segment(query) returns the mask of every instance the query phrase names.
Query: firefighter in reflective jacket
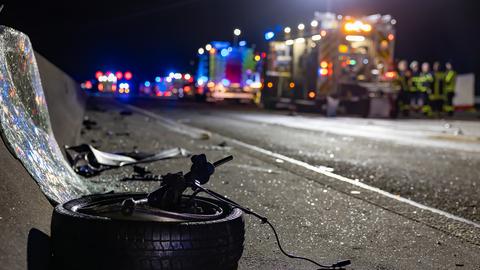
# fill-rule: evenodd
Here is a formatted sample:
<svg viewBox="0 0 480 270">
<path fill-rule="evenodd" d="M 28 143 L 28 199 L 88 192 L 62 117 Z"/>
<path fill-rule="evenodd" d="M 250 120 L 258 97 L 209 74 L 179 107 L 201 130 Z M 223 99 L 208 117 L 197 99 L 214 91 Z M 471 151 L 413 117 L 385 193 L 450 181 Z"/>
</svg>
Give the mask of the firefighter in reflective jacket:
<svg viewBox="0 0 480 270">
<path fill-rule="evenodd" d="M 421 110 L 425 115 L 430 116 L 432 113 L 431 106 L 429 100 L 429 96 L 432 92 L 432 88 L 434 80 L 431 72 L 430 71 L 430 64 L 426 62 L 422 64 L 421 72 L 416 82 L 416 87 L 418 91 L 419 101 L 418 105 L 420 106 Z"/>
<path fill-rule="evenodd" d="M 454 112 L 453 99 L 455 95 L 456 77 L 457 75 L 453 68 L 452 64 L 447 62 L 445 66 L 446 70 L 444 82 L 444 98 L 445 102 L 443 107 L 444 111 L 450 115 L 453 115 Z"/>
<path fill-rule="evenodd" d="M 441 71 L 441 67 L 439 62 L 435 62 L 433 65 L 433 75 L 434 79 L 432 92 L 429 96 L 429 98 L 432 110 L 434 114 L 438 115 L 443 111 L 444 99 L 444 92 L 445 72 Z"/>
<path fill-rule="evenodd" d="M 416 61 L 412 61 L 410 65 L 410 66 L 411 75 L 408 81 L 410 93 L 409 92 L 410 106 L 410 110 L 414 109 L 416 110 L 418 109 L 419 99 L 417 86 L 419 79 L 420 75 L 419 68 L 419 63 Z"/>
<path fill-rule="evenodd" d="M 394 82 L 394 86 L 398 93 L 397 101 L 396 103 L 397 107 L 396 111 L 401 113 L 406 116 L 409 114 L 410 106 L 410 95 L 411 97 L 410 91 L 409 82 L 411 75 L 408 69 L 408 65 L 407 61 L 403 60 L 398 63 L 398 75 Z"/>
</svg>

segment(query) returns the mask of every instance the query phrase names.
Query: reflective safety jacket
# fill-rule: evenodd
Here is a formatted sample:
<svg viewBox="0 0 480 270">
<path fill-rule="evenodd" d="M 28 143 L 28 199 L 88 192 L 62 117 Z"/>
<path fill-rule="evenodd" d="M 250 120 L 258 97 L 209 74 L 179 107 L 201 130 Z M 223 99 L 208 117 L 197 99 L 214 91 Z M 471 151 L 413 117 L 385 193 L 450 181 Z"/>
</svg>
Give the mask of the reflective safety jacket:
<svg viewBox="0 0 480 270">
<path fill-rule="evenodd" d="M 431 99 L 442 99 L 443 97 L 445 86 L 445 73 L 440 71 L 436 71 L 438 72 L 434 72 L 433 76 L 434 78 L 433 86 L 433 90 L 430 96 Z"/>
<path fill-rule="evenodd" d="M 395 89 L 401 92 L 405 92 L 410 91 L 409 80 L 410 79 L 408 75 L 404 72 L 399 72 L 397 77 L 393 82 Z"/>
<path fill-rule="evenodd" d="M 444 89 L 445 93 L 454 93 L 455 91 L 456 79 L 457 75 L 456 72 L 451 70 L 452 71 L 447 71 L 445 75 L 445 84 Z"/>
<path fill-rule="evenodd" d="M 430 73 L 420 73 L 420 75 L 416 81 L 416 87 L 420 92 L 431 93 L 434 80 L 433 75 Z"/>
<path fill-rule="evenodd" d="M 411 76 L 408 81 L 409 87 L 410 92 L 417 92 L 418 90 L 417 85 L 420 79 L 420 73 L 418 72 L 413 72 Z"/>
</svg>

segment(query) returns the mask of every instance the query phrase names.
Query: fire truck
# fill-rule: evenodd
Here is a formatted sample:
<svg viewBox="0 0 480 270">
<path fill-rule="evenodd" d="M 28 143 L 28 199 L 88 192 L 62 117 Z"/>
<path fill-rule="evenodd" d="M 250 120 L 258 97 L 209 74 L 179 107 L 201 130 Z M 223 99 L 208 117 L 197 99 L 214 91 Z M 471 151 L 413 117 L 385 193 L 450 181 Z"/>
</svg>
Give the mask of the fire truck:
<svg viewBox="0 0 480 270">
<path fill-rule="evenodd" d="M 198 50 L 199 56 L 199 60 L 197 78 L 197 95 L 204 97 L 208 101 L 218 101 L 227 99 L 247 102 L 251 102 L 255 101 L 259 94 L 262 85 L 261 80 L 261 71 L 262 63 L 267 54 L 255 54 L 253 48 L 246 47 L 246 41 L 241 41 L 237 44 L 232 45 L 228 42 L 215 41 Z"/>
<path fill-rule="evenodd" d="M 342 16 L 331 13 L 315 13 L 315 18 L 308 27 L 301 23 L 295 30 L 289 27 L 273 32 L 266 33 L 265 37 L 268 41 L 268 55 L 266 65 L 265 79 L 261 94 L 261 100 L 265 108 L 297 107 L 308 107 L 316 111 L 325 110 L 327 97 L 334 98 L 339 101 L 341 110 L 348 114 L 360 114 L 366 117 L 379 110 L 378 106 L 382 105 L 383 110 L 382 114 L 389 114 L 393 110 L 392 101 L 395 95 L 390 84 L 395 77 L 394 66 L 395 27 L 396 21 L 389 15 L 375 15 L 358 18 L 347 16 Z"/>
</svg>

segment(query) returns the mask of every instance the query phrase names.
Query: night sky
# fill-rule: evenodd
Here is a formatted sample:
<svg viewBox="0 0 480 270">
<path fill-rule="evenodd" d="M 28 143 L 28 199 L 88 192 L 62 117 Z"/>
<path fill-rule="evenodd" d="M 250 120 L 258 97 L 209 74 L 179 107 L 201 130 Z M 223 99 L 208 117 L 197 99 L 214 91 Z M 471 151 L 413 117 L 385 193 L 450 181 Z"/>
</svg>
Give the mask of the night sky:
<svg viewBox="0 0 480 270">
<path fill-rule="evenodd" d="M 136 74 L 147 76 L 162 75 L 171 71 L 192 71 L 191 62 L 196 59 L 197 49 L 212 40 L 232 40 L 232 30 L 237 27 L 243 30 L 242 38 L 264 49 L 263 33 L 269 28 L 277 25 L 294 27 L 301 22 L 308 24 L 313 18 L 314 11 L 326 11 L 326 0 L 205 0 L 109 1 L 31 1 L 0 1 L 6 5 L 0 16 L 0 23 L 20 30 L 29 35 L 35 49 L 78 80 L 90 79 L 96 70 L 130 69 Z M 396 57 L 419 61 L 450 60 L 460 72 L 475 72 L 480 77 L 480 21 L 476 1 L 452 0 L 332 0 L 332 11 L 345 15 L 368 15 L 376 13 L 391 14 L 398 20 Z"/>
</svg>

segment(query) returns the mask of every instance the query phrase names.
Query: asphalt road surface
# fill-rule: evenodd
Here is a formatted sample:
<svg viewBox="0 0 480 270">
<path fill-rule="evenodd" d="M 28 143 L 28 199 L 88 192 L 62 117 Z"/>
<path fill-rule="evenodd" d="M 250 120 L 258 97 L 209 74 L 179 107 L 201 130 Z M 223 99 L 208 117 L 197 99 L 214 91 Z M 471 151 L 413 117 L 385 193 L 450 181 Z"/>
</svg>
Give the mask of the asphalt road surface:
<svg viewBox="0 0 480 270">
<path fill-rule="evenodd" d="M 480 269 L 480 226 L 471 219 L 459 220 L 437 212 L 401 199 L 405 197 L 427 204 L 427 198 L 438 190 L 442 182 L 434 180 L 428 169 L 436 169 L 435 175 L 452 174 L 444 164 L 453 160 L 447 156 L 438 167 L 433 159 L 421 166 L 419 159 L 433 155 L 454 153 L 458 156 L 475 157 L 475 150 L 463 149 L 465 144 L 474 146 L 475 123 L 462 123 L 462 132 L 458 130 L 459 123 L 450 123 L 446 132 L 435 130 L 437 120 L 429 126 L 425 137 L 417 134 L 411 146 L 404 142 L 404 137 L 413 132 L 407 127 L 428 126 L 424 124 L 340 118 L 330 119 L 309 115 L 291 117 L 282 112 L 265 112 L 252 107 L 170 102 L 132 101 L 133 106 L 117 104 L 108 99 L 91 101 L 86 115 L 99 124 L 90 129 L 83 128 L 81 142 L 92 144 L 103 151 L 127 151 L 136 150 L 149 152 L 181 146 L 194 153 L 205 153 L 210 160 L 216 160 L 231 154 L 235 159 L 218 169 L 207 186 L 268 217 L 277 228 L 284 246 L 288 251 L 327 263 L 332 263 L 340 259 L 352 259 L 352 269 Z M 288 259 L 280 253 L 272 234 L 267 227 L 251 216 L 246 216 L 246 236 L 244 252 L 239 266 L 240 270 L 266 269 L 277 270 L 317 269 L 308 262 Z M 130 166 L 110 171 L 86 180 L 106 191 L 151 191 L 159 186 L 157 182 L 131 181 L 118 181 L 132 173 Z M 470 177 L 455 182 L 449 199 L 435 201 L 446 210 L 456 211 L 459 207 L 454 202 L 459 191 L 473 198 L 476 186 L 460 187 L 475 182 L 475 165 L 461 159 L 456 161 L 457 172 Z M 190 166 L 189 159 L 183 158 L 145 164 L 155 174 L 184 171 Z M 405 133 L 391 132 L 394 138 L 368 137 L 369 126 L 391 130 L 393 125 Z M 341 128 L 344 133 L 319 130 L 331 126 Z M 404 170 L 413 175 L 408 178 L 399 178 Z M 374 186 L 399 194 L 403 197 L 386 193 Z M 445 141 L 446 147 L 436 146 L 438 140 Z M 404 157 L 414 157 L 420 155 L 416 160 L 403 161 Z M 418 185 L 420 181 L 428 182 L 430 186 Z M 355 128 L 358 134 L 345 134 Z M 464 133 L 459 140 L 457 133 Z M 132 113 L 120 113 L 127 109 Z M 404 188 L 407 184 L 415 189 Z"/>
<path fill-rule="evenodd" d="M 158 103 L 150 101 L 136 101 L 134 105 L 165 116 L 185 124 L 201 128 L 216 133 L 287 156 L 367 184 L 412 200 L 459 216 L 480 223 L 480 121 L 428 120 L 383 120 L 352 118 L 340 118 L 329 119 L 318 115 L 308 114 L 299 114 L 291 117 L 288 112 L 261 110 L 251 106 L 241 106 L 220 104 L 170 103 Z"/>
</svg>

